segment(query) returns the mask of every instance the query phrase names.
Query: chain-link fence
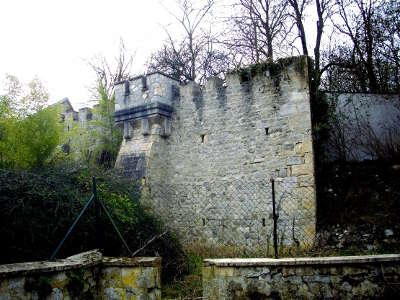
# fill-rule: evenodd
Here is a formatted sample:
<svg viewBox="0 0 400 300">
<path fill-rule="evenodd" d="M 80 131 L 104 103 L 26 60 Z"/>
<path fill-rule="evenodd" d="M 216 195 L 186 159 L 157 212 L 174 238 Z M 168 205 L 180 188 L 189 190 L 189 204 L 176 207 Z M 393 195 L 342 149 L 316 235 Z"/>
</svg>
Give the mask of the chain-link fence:
<svg viewBox="0 0 400 300">
<path fill-rule="evenodd" d="M 217 249 L 215 255 L 250 256 L 274 256 L 274 247 L 282 254 L 286 254 L 288 248 L 308 247 L 313 244 L 315 233 L 315 200 L 313 184 L 300 186 L 298 181 L 293 176 L 291 180 L 249 180 L 239 179 L 198 183 L 191 183 L 175 185 L 155 183 L 150 187 L 150 205 L 183 240 L 185 244 L 200 244 Z M 275 219 L 274 216 L 274 204 L 273 199 L 275 199 Z"/>
<path fill-rule="evenodd" d="M 280 256 L 286 256 L 297 255 L 305 250 L 309 249 L 314 245 L 316 230 L 316 204 L 315 191 L 313 182 L 307 182 L 299 183 L 298 179 L 293 177 L 288 179 L 272 180 L 274 200 L 276 224 L 275 226 L 276 234 L 276 249 Z"/>
</svg>

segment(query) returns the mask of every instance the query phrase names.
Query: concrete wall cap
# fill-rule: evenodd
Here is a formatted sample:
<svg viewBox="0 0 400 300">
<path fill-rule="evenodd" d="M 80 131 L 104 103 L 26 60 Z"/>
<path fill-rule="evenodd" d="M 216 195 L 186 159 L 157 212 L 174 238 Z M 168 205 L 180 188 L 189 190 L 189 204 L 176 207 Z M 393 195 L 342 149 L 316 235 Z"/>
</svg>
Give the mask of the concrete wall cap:
<svg viewBox="0 0 400 300">
<path fill-rule="evenodd" d="M 161 264 L 161 257 L 135 257 L 131 258 L 125 257 L 104 257 L 103 260 L 103 265 L 106 266 L 131 266 L 129 267 L 138 266 L 149 267 L 156 266 L 160 266 Z"/>
<path fill-rule="evenodd" d="M 11 264 L 0 265 L 0 277 L 20 276 L 30 274 L 52 272 L 57 272 L 65 270 L 94 266 L 102 262 L 102 254 L 96 250 L 93 250 L 69 257 L 65 259 L 58 260 L 52 261 L 45 261 L 27 262 Z"/>
<path fill-rule="evenodd" d="M 204 266 L 233 267 L 247 267 L 270 266 L 288 266 L 311 265 L 343 265 L 350 264 L 373 263 L 391 263 L 395 262 L 400 263 L 400 254 L 387 254 L 383 255 L 350 256 L 332 257 L 314 257 L 292 258 L 273 259 L 271 258 L 244 258 L 210 259 L 204 259 Z"/>
<path fill-rule="evenodd" d="M 0 278 L 23 276 L 32 274 L 58 272 L 85 267 L 101 266 L 128 267 L 161 267 L 161 257 L 136 257 L 132 258 L 124 257 L 103 257 L 101 253 L 97 249 L 85 252 L 62 259 L 53 261 L 45 261 L 27 262 L 10 264 L 0 265 Z"/>
</svg>

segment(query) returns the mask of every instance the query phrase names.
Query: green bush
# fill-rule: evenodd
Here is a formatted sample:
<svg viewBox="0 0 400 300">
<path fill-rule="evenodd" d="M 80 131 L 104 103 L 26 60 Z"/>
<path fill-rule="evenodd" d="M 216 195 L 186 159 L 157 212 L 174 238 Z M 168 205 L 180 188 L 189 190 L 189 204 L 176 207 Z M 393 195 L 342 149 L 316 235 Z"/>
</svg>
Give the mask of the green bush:
<svg viewBox="0 0 400 300">
<path fill-rule="evenodd" d="M 30 169 L 42 167 L 58 145 L 60 141 L 62 131 L 59 121 L 56 108 L 48 108 L 38 111 L 37 113 L 21 118 L 10 116 L 0 116 L 0 167 L 5 168 Z"/>
<path fill-rule="evenodd" d="M 36 172 L 0 170 L 0 208 L 1 212 L 0 225 L 1 246 L 0 251 L 0 263 L 8 263 L 48 259 L 71 225 L 91 195 L 91 173 L 87 169 L 71 171 L 52 169 L 43 169 Z M 152 237 L 164 231 L 162 223 L 142 208 L 139 203 L 140 191 L 133 181 L 127 182 L 112 173 L 106 173 L 102 172 L 102 177 L 98 176 L 97 185 L 98 196 L 104 203 L 111 215 L 116 225 L 132 251 L 139 249 Z M 71 235 L 64 244 L 57 256 L 64 257 L 92 249 L 99 248 L 104 248 L 104 255 L 111 256 L 129 256 L 129 252 L 125 248 L 105 214 L 101 213 L 100 224 L 101 235 L 100 244 L 97 238 L 96 215 L 95 207 L 92 203 L 81 219 Z M 183 271 L 184 254 L 178 242 L 172 235 L 167 233 L 152 243 L 140 252 L 138 256 L 153 256 L 158 255 L 163 258 L 163 274 L 164 280 L 178 277 Z"/>
</svg>

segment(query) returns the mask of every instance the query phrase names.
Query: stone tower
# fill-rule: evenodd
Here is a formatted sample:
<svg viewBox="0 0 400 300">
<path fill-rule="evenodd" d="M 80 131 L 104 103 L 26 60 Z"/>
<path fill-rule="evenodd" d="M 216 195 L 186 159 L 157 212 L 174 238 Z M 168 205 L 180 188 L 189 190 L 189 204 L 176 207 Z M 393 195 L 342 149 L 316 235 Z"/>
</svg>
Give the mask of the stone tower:
<svg viewBox="0 0 400 300">
<path fill-rule="evenodd" d="M 315 211 L 314 170 L 307 58 L 302 56 L 284 59 L 272 64 L 262 64 L 228 73 L 225 79 L 210 78 L 204 87 L 193 83 L 182 85 L 177 80 L 158 72 L 133 78 L 116 86 L 116 107 L 115 120 L 124 126 L 124 138 L 116 165 L 126 177 L 143 181 L 149 192 L 142 200 L 164 219 L 187 244 L 200 242 L 212 245 L 228 244 L 249 247 L 269 245 L 272 231 L 270 178 L 276 179 L 276 195 L 279 214 L 280 242 L 286 244 L 300 243 L 313 240 L 315 233 Z"/>
</svg>

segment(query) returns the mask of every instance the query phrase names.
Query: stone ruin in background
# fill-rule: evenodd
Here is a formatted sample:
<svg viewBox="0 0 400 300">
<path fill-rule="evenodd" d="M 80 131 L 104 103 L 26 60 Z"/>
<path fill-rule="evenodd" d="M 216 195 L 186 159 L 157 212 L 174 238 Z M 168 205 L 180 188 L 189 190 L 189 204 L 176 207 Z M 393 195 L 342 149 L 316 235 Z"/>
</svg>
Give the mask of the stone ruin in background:
<svg viewBox="0 0 400 300">
<path fill-rule="evenodd" d="M 151 207 L 186 244 L 199 243 L 212 246 L 221 245 L 244 246 L 254 249 L 272 245 L 272 223 L 271 178 L 276 179 L 276 196 L 278 219 L 278 237 L 280 245 L 311 244 L 315 237 L 316 209 L 308 68 L 307 56 L 286 58 L 272 64 L 263 64 L 226 74 L 226 79 L 210 78 L 204 87 L 192 82 L 184 85 L 175 79 L 159 72 L 136 77 L 116 85 L 115 90 L 116 103 L 115 112 L 115 121 L 123 126 L 123 139 L 116 165 L 123 175 L 143 182 L 143 203 Z"/>
</svg>

